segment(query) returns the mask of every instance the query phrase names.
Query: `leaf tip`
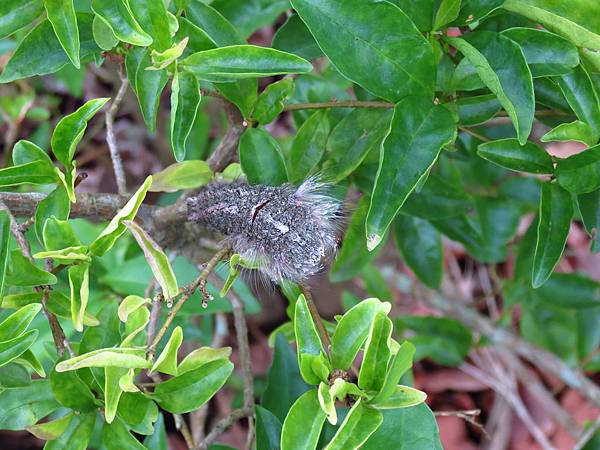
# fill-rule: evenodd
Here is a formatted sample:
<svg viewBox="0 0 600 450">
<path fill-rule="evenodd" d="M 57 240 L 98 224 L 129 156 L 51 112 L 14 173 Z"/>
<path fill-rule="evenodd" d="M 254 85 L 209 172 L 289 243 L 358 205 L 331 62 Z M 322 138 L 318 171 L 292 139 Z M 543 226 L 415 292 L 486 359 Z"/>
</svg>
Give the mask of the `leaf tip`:
<svg viewBox="0 0 600 450">
<path fill-rule="evenodd" d="M 373 251 L 379 244 L 381 242 L 382 238 L 379 234 L 372 234 L 367 236 L 367 248 L 369 251 Z"/>
</svg>

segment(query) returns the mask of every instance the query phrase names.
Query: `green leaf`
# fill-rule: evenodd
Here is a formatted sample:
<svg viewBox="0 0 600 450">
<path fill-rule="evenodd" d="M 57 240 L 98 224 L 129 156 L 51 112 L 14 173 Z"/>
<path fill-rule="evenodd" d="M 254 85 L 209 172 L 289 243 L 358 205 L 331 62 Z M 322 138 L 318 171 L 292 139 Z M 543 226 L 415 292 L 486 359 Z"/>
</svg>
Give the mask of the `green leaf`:
<svg viewBox="0 0 600 450">
<path fill-rule="evenodd" d="M 312 71 L 313 67 L 309 62 L 295 55 L 269 48 L 250 45 L 232 45 L 224 47 L 197 52 L 180 61 L 179 65 L 183 70 L 191 73 L 203 80 L 219 82 L 224 82 L 247 78 L 262 77 L 285 74 L 307 73 Z"/>
<path fill-rule="evenodd" d="M 82 264 L 69 267 L 68 274 L 70 290 L 71 318 L 74 328 L 78 331 L 83 331 L 83 320 L 89 297 L 89 264 Z"/>
<path fill-rule="evenodd" d="M 321 381 L 318 386 L 317 391 L 319 403 L 323 412 L 325 413 L 330 424 L 335 425 L 337 424 L 337 414 L 335 406 L 335 399 L 330 395 L 329 385 Z"/>
<path fill-rule="evenodd" d="M 63 406 L 77 411 L 84 412 L 92 411 L 97 408 L 95 396 L 85 382 L 81 379 L 76 371 L 70 371 L 61 373 L 54 370 L 50 373 L 50 385 L 56 399 Z"/>
<path fill-rule="evenodd" d="M 288 179 L 285 164 L 282 156 L 282 152 L 278 142 L 265 130 L 257 128 L 247 128 L 241 136 L 239 146 L 239 156 L 242 169 L 250 183 L 274 186 L 278 186 L 285 183 Z"/>
<path fill-rule="evenodd" d="M 257 100 L 252 113 L 252 117 L 261 125 L 265 125 L 271 122 L 283 111 L 284 107 L 283 101 L 293 93 L 294 87 L 294 79 L 290 77 L 288 77 L 268 85 L 260 95 Z"/>
<path fill-rule="evenodd" d="M 408 95 L 415 94 L 431 96 L 435 82 L 435 64 L 432 48 L 408 17 L 396 6 L 387 2 L 354 0 L 345 1 L 343 4 L 334 0 L 292 0 L 291 4 L 305 23 L 323 51 L 342 74 L 375 95 L 395 102 Z M 332 39 L 332 29 L 336 30 L 334 39 Z"/>
<path fill-rule="evenodd" d="M 272 42 L 272 47 L 290 53 L 295 54 L 310 61 L 315 59 L 323 55 L 322 51 L 319 47 L 306 26 L 296 13 L 288 18 L 286 22 L 275 32 Z"/>
<path fill-rule="evenodd" d="M 118 413 L 121 418 L 133 432 L 140 434 L 147 435 L 154 433 L 153 423 L 158 419 L 159 414 L 159 410 L 155 402 L 150 399 L 140 392 L 126 392 L 123 395 L 119 404 Z"/>
<path fill-rule="evenodd" d="M 289 178 L 292 183 L 296 183 L 301 181 L 308 177 L 320 161 L 324 153 L 328 134 L 329 136 L 329 121 L 326 116 L 326 112 L 321 111 L 313 114 L 305 121 L 299 129 L 293 142 L 289 154 L 289 166 L 288 170 Z"/>
<path fill-rule="evenodd" d="M 80 69 L 79 46 L 80 48 L 79 34 L 73 0 L 45 0 L 44 3 L 48 18 L 60 43 L 71 61 L 76 68 Z"/>
<path fill-rule="evenodd" d="M 570 192 L 578 194 L 592 192 L 600 187 L 600 145 L 586 149 L 580 153 L 576 154 L 564 159 L 560 159 L 556 166 L 556 176 L 559 184 L 565 189 Z"/>
<path fill-rule="evenodd" d="M 306 392 L 296 400 L 290 409 L 283 424 L 281 438 L 281 448 L 288 450 L 316 450 L 322 427 L 325 421 L 326 417 L 320 406 L 316 388 Z"/>
<path fill-rule="evenodd" d="M 125 232 L 126 227 L 122 222 L 126 220 L 132 221 L 135 216 L 148 190 L 152 183 L 152 176 L 148 176 L 144 182 L 125 205 L 113 218 L 104 230 L 100 234 L 90 245 L 90 252 L 98 256 L 102 256 L 111 248 L 119 237 Z"/>
<path fill-rule="evenodd" d="M 151 55 L 152 62 L 152 66 L 146 70 L 158 70 L 165 69 L 178 59 L 182 55 L 186 48 L 188 43 L 189 39 L 188 37 L 184 37 L 180 42 L 161 52 L 155 51 L 157 50 L 152 50 Z"/>
<path fill-rule="evenodd" d="M 151 0 L 138 0 L 129 2 L 133 15 L 145 33 L 151 36 L 153 40 L 152 47 L 161 51 L 170 47 L 171 43 L 170 20 L 168 11 L 164 2 L 159 2 Z"/>
<path fill-rule="evenodd" d="M 379 312 L 374 316 L 367 339 L 363 359 L 358 378 L 358 383 L 359 387 L 367 391 L 379 392 L 383 386 L 385 379 L 381 375 L 386 372 L 391 355 L 391 351 L 388 343 L 391 337 L 393 325 L 391 320 L 383 312 Z"/>
<path fill-rule="evenodd" d="M 121 343 L 121 347 L 135 347 L 136 344 L 143 345 L 145 338 L 143 331 L 144 331 L 150 319 L 150 311 L 145 307 L 141 307 L 128 314 L 124 332 L 125 337 Z M 137 341 L 136 338 L 140 335 Z"/>
<path fill-rule="evenodd" d="M 117 38 L 122 41 L 138 46 L 147 46 L 153 43 L 153 38 L 144 31 L 135 19 L 127 1 L 125 0 L 92 0 L 91 3 L 92 10 L 110 27 Z"/>
<path fill-rule="evenodd" d="M 374 403 L 373 406 L 379 409 L 392 409 L 412 407 L 424 402 L 427 397 L 425 393 L 416 389 L 406 386 L 397 386 L 395 390 L 386 400 L 379 403 Z"/>
<path fill-rule="evenodd" d="M 440 233 L 426 220 L 417 217 L 398 214 L 394 220 L 393 228 L 395 240 L 403 259 L 419 279 L 429 287 L 436 289 L 440 286 L 443 275 L 443 265 L 444 259 L 442 241 Z"/>
<path fill-rule="evenodd" d="M 34 225 L 36 234 L 39 240 L 43 243 L 43 228 L 47 219 L 53 216 L 60 220 L 65 220 L 68 218 L 70 210 L 70 202 L 68 194 L 64 185 L 61 183 L 42 200 L 38 204 L 34 217 L 35 221 Z"/>
<path fill-rule="evenodd" d="M 551 306 L 569 309 L 592 308 L 600 306 L 600 284 L 592 279 L 577 273 L 555 273 L 540 287 L 531 293 L 537 297 L 541 303 Z"/>
<path fill-rule="evenodd" d="M 281 437 L 282 424 L 274 414 L 268 410 L 258 405 L 255 406 L 256 426 L 256 450 L 269 450 L 279 448 Z"/>
<path fill-rule="evenodd" d="M 0 40 L 10 35 L 16 31 L 30 24 L 42 13 L 44 6 L 43 0 L 23 0 L 25 1 L 13 2 L 3 2 L 0 5 Z"/>
<path fill-rule="evenodd" d="M 187 355 L 182 361 L 177 368 L 178 375 L 197 368 L 212 361 L 223 359 L 229 359 L 232 350 L 231 347 L 216 348 L 208 347 L 201 347 L 194 350 Z"/>
<path fill-rule="evenodd" d="M 156 360 L 151 369 L 151 373 L 157 371 L 174 376 L 178 375 L 177 360 L 177 353 L 183 339 L 183 333 L 181 327 L 177 326 L 173 331 L 165 347 Z"/>
<path fill-rule="evenodd" d="M 44 20 L 25 36 L 6 65 L 0 77 L 0 84 L 37 75 L 44 75 L 56 72 L 63 67 L 69 64 L 70 60 L 61 45 L 52 28 L 50 21 Z M 80 60 L 84 61 L 101 51 L 93 39 L 92 26 L 93 15 L 89 14 L 77 14 L 77 19 L 79 31 L 80 49 Z"/>
<path fill-rule="evenodd" d="M 509 138 L 480 144 L 477 148 L 477 154 L 483 158 L 493 163 L 510 170 L 538 174 L 553 174 L 554 168 L 551 156 L 542 148 L 532 142 L 528 141 L 522 146 L 517 139 Z"/>
<path fill-rule="evenodd" d="M 94 16 L 94 19 L 92 24 L 92 28 L 94 39 L 99 47 L 104 50 L 110 50 L 114 48 L 119 42 L 118 38 L 114 34 L 111 28 L 98 16 Z"/>
<path fill-rule="evenodd" d="M 42 234 L 44 245 L 47 250 L 57 250 L 69 247 L 74 247 L 81 246 L 81 242 L 77 238 L 71 225 L 67 220 L 60 220 L 53 216 L 46 220 L 44 225 Z"/>
<path fill-rule="evenodd" d="M 394 392 L 402 376 L 412 367 L 413 359 L 416 350 L 413 344 L 405 340 L 400 346 L 396 354 L 393 355 L 386 373 L 382 388 L 372 401 L 373 403 L 382 402 L 388 399 Z"/>
<path fill-rule="evenodd" d="M 487 122 L 488 120 L 492 118 L 502 109 L 502 105 L 498 101 L 495 95 L 491 94 L 479 95 L 481 96 L 465 97 L 459 98 L 456 103 L 458 109 L 459 121 L 459 125 L 466 126 L 472 126 Z"/>
<path fill-rule="evenodd" d="M 456 134 L 454 118 L 446 108 L 435 104 L 425 97 L 406 97 L 396 105 L 390 131 L 384 141 L 380 156 L 379 165 L 366 222 L 367 247 L 371 251 L 380 243 L 391 222 L 410 194 L 427 173 L 436 160 L 442 147 L 452 142 Z"/>
<path fill-rule="evenodd" d="M 0 385 L 3 389 L 10 388 L 24 387 L 31 384 L 31 375 L 25 365 L 19 363 L 18 357 L 15 361 L 0 368 Z"/>
<path fill-rule="evenodd" d="M 388 314 L 391 308 L 391 303 L 383 303 L 373 297 L 362 301 L 345 313 L 339 321 L 332 338 L 330 355 L 332 365 L 334 369 L 348 370 L 355 358 L 359 350 L 367 338 L 373 321 L 375 316 L 379 311 Z"/>
<path fill-rule="evenodd" d="M 438 30 L 445 25 L 455 20 L 458 16 L 460 10 L 461 4 L 461 0 L 442 0 L 438 10 L 435 16 L 433 27 L 434 30 Z"/>
<path fill-rule="evenodd" d="M 5 365 L 21 355 L 33 345 L 38 335 L 38 330 L 30 330 L 18 336 L 11 339 L 0 342 L 0 367 Z"/>
<path fill-rule="evenodd" d="M 8 251 L 10 239 L 10 218 L 8 212 L 0 209 L 0 298 L 4 299 L 4 287 L 5 281 L 8 262 Z"/>
<path fill-rule="evenodd" d="M 426 316 L 401 316 L 396 319 L 396 328 L 400 330 L 404 327 L 413 331 L 415 336 L 410 339 L 417 349 L 415 359 L 422 359 L 427 357 L 444 365 L 451 366 L 459 366 L 472 348 L 472 335 L 468 328 L 456 320 L 442 317 Z M 391 391 L 385 393 L 391 395 Z"/>
<path fill-rule="evenodd" d="M 353 450 L 360 449 L 367 439 L 379 428 L 383 421 L 383 417 L 382 413 L 363 404 L 362 400 L 358 400 L 350 410 L 337 432 L 324 450 Z"/>
<path fill-rule="evenodd" d="M 172 413 L 185 413 L 199 408 L 204 404 L 222 387 L 229 377 L 233 369 L 233 364 L 227 360 L 223 359 L 219 359 L 211 362 L 172 378 L 156 386 L 153 397 L 162 408 Z"/>
<path fill-rule="evenodd" d="M 310 386 L 304 382 L 299 371 L 297 362 L 297 358 L 284 336 L 279 334 L 276 336 L 273 360 L 267 376 L 267 385 L 261 400 L 261 405 L 271 411 L 282 422 L 285 418 L 288 411 L 296 399 L 302 394 L 308 390 Z"/>
<path fill-rule="evenodd" d="M 195 52 L 216 48 L 217 44 L 211 38 L 203 29 L 197 26 L 188 19 L 183 17 L 178 18 L 179 27 L 176 35 L 175 36 L 175 40 L 181 40 L 185 38 L 189 39 L 184 55 Z"/>
<path fill-rule="evenodd" d="M 47 442 L 43 449 L 48 450 L 59 450 L 68 448 L 70 450 L 84 450 L 88 448 L 88 443 L 92 434 L 92 433 L 96 419 L 96 413 L 87 413 L 85 414 L 74 414 L 67 428 L 57 439 Z"/>
<path fill-rule="evenodd" d="M 306 355 L 322 356 L 323 352 L 323 345 L 321 341 L 304 295 L 300 295 L 296 303 L 294 319 L 294 328 L 298 351 L 298 364 L 301 373 L 305 381 L 310 384 L 318 384 L 320 380 L 319 374 L 315 372 L 312 366 L 312 359 Z M 307 362 L 303 363 L 304 358 Z"/>
<path fill-rule="evenodd" d="M 51 291 L 47 300 L 46 305 L 49 311 L 62 318 L 71 319 L 70 299 L 63 294 L 57 291 Z M 86 311 L 83 316 L 83 324 L 87 326 L 97 326 L 100 322 L 95 316 Z"/>
<path fill-rule="evenodd" d="M 147 232 L 136 223 L 129 220 L 124 220 L 123 223 L 133 235 L 142 250 L 156 280 L 160 286 L 163 294 L 167 300 L 179 294 L 179 288 L 172 268 L 168 258 L 155 241 L 149 236 Z"/>
<path fill-rule="evenodd" d="M 589 75 L 581 65 L 574 69 L 570 73 L 557 78 L 556 80 L 569 105 L 578 118 L 589 125 L 592 129 L 593 133 L 593 140 L 595 144 L 600 136 L 600 106 L 597 94 L 595 90 Z"/>
<path fill-rule="evenodd" d="M 87 122 L 105 105 L 109 98 L 97 98 L 87 102 L 73 113 L 63 117 L 56 126 L 52 135 L 51 142 L 52 150 L 57 159 L 67 168 L 71 168 L 71 162 L 74 156 L 77 145 L 79 144 L 87 127 Z"/>
<path fill-rule="evenodd" d="M 597 253 L 600 249 L 600 242 L 597 237 L 597 233 L 595 230 L 600 230 L 600 189 L 589 193 L 578 195 L 577 200 L 578 208 L 580 212 L 584 226 L 589 235 L 593 237 L 591 248 L 592 253 Z"/>
<path fill-rule="evenodd" d="M 109 424 L 113 422 L 116 415 L 120 399 L 124 391 L 121 387 L 120 379 L 128 373 L 127 369 L 119 367 L 108 366 L 104 368 L 104 374 L 105 382 L 104 386 L 105 412 L 104 410 L 105 421 Z"/>
<path fill-rule="evenodd" d="M 146 448 L 137 438 L 132 435 L 121 419 L 117 417 L 113 422 L 104 425 L 102 435 L 102 445 L 108 450 L 146 450 Z"/>
<path fill-rule="evenodd" d="M 22 335 L 27 329 L 32 321 L 42 308 L 41 304 L 33 303 L 22 307 L 2 321 L 0 324 L 0 342 L 6 341 L 15 337 Z"/>
<path fill-rule="evenodd" d="M 37 161 L 19 165 L 0 169 L 0 187 L 24 184 L 30 184 L 39 185 L 56 183 L 59 179 L 57 173 L 57 169 L 53 166 L 48 164 L 44 161 Z"/>
<path fill-rule="evenodd" d="M 356 384 L 346 381 L 338 375 L 331 384 L 330 391 L 331 396 L 339 400 L 345 400 L 349 396 L 356 398 L 361 397 L 368 397 Z"/>
<path fill-rule="evenodd" d="M 600 49 L 600 36 L 598 32 L 600 25 L 599 19 L 600 15 L 600 9 L 596 3 L 591 3 L 585 0 L 574 0 L 569 3 L 569 7 L 565 8 L 563 4 L 548 0 L 506 0 L 502 7 L 511 12 L 519 14 L 541 24 L 546 28 L 568 39 L 579 47 L 584 47 Z"/>
<path fill-rule="evenodd" d="M 141 297 L 134 295 L 129 295 L 123 299 L 123 300 L 119 305 L 117 314 L 120 320 L 126 323 L 128 319 L 129 315 L 138 309 L 150 303 L 150 299 Z"/>
<path fill-rule="evenodd" d="M 190 160 L 173 164 L 159 172 L 154 174 L 152 184 L 149 189 L 150 192 L 176 192 L 180 190 L 191 189 L 197 188 L 210 182 L 213 178 L 213 174 L 209 166 L 205 161 L 197 160 Z"/>
<path fill-rule="evenodd" d="M 150 132 L 154 133 L 156 129 L 156 119 L 160 100 L 160 96 L 168 80 L 168 75 L 166 70 L 145 70 L 151 66 L 151 61 L 150 50 L 137 47 L 134 47 L 127 52 L 125 61 L 128 78 L 135 93 L 138 99 L 145 124 Z"/>
<path fill-rule="evenodd" d="M 341 181 L 354 171 L 370 153 L 381 147 L 382 141 L 389 131 L 392 112 L 384 109 L 363 109 L 357 108 L 344 117 L 335 127 L 327 140 L 327 151 L 322 167 L 324 176 L 329 182 L 334 183 Z"/>
<path fill-rule="evenodd" d="M 549 131 L 539 139 L 543 142 L 550 142 L 554 141 L 563 142 L 576 141 L 584 143 L 588 146 L 592 146 L 596 143 L 597 139 L 595 138 L 593 129 L 586 123 L 578 120 L 568 123 L 562 123 Z"/>
<path fill-rule="evenodd" d="M 549 277 L 561 258 L 569 231 L 571 219 L 573 215 L 573 207 L 571 195 L 557 184 L 543 183 L 539 211 L 539 219 L 537 229 L 537 239 L 533 264 L 532 283 L 534 288 L 540 287 Z"/>
<path fill-rule="evenodd" d="M 524 145 L 531 131 L 535 109 L 535 102 L 532 77 L 524 56 L 518 44 L 506 37 L 496 33 L 484 31 L 465 34 L 463 38 L 447 38 L 448 42 L 459 50 L 475 67 L 477 72 L 484 83 L 496 96 L 510 117 L 516 131 L 520 143 Z"/>
<path fill-rule="evenodd" d="M 176 71 L 174 75 L 172 83 L 171 104 L 171 144 L 176 161 L 182 161 L 185 157 L 185 153 L 186 149 L 185 145 L 194 123 L 201 100 L 199 85 L 197 78 L 193 75 L 184 72 L 180 73 Z"/>
<path fill-rule="evenodd" d="M 91 351 L 59 363 L 56 366 L 56 372 L 62 372 L 70 370 L 75 370 L 86 367 L 109 367 L 132 368 L 148 368 L 152 365 L 144 358 L 144 349 L 130 348 L 105 348 Z"/>
<path fill-rule="evenodd" d="M 522 50 L 533 77 L 555 76 L 569 73 L 571 69 L 579 64 L 579 55 L 576 46 L 571 43 L 567 40 L 547 31 L 531 28 L 510 28 L 500 33 L 518 44 Z"/>
<path fill-rule="evenodd" d="M 216 0 L 210 4 L 230 21 L 243 36 L 250 36 L 258 29 L 271 24 L 286 10 L 290 8 L 288 0 L 270 0 L 265 2 L 264 0 Z"/>
<path fill-rule="evenodd" d="M 144 447 L 148 450 L 168 450 L 168 439 L 166 430 L 164 422 L 163 414 L 159 412 L 158 418 L 154 426 L 154 433 L 149 435 L 144 439 L 143 443 Z"/>
<path fill-rule="evenodd" d="M 57 279 L 56 276 L 39 268 L 21 253 L 19 249 L 16 249 L 11 252 L 11 260 L 12 264 L 11 271 L 6 274 L 5 280 L 6 284 L 17 286 L 33 286 L 52 285 L 57 283 Z"/>
<path fill-rule="evenodd" d="M 36 423 L 60 407 L 60 404 L 55 400 L 49 385 L 49 380 L 36 380 L 27 386 L 16 388 L 4 389 L 0 394 L 0 428 L 4 430 L 21 430 Z"/>
<path fill-rule="evenodd" d="M 48 440 L 55 440 L 65 432 L 70 423 L 74 415 L 72 412 L 62 417 L 48 422 L 40 423 L 26 427 L 27 431 L 39 439 Z"/>
</svg>

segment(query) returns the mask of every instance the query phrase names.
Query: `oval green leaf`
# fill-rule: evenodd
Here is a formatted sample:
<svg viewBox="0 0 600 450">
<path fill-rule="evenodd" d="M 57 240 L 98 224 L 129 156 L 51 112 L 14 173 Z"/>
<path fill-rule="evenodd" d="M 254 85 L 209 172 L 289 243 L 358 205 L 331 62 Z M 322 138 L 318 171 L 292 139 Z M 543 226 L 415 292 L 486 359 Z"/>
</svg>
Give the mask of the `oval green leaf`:
<svg viewBox="0 0 600 450">
<path fill-rule="evenodd" d="M 574 193 L 579 194 L 592 192 L 600 187 L 600 145 L 586 149 L 579 153 L 564 159 L 559 160 L 556 167 L 556 176 L 559 184 L 568 191 Z"/>
<path fill-rule="evenodd" d="M 538 174 L 553 174 L 554 168 L 551 156 L 543 149 L 537 145 L 528 141 L 522 146 L 517 139 L 509 138 L 480 144 L 477 149 L 477 154 L 483 158 L 493 163 L 510 170 Z"/>
<path fill-rule="evenodd" d="M 281 448 L 288 450 L 315 450 L 317 445 L 322 428 L 326 418 L 326 414 L 322 410 L 318 398 L 316 388 L 306 392 L 295 401 L 288 413 L 283 424 L 281 438 Z"/>
<path fill-rule="evenodd" d="M 193 75 L 185 72 L 180 73 L 176 71 L 174 75 L 172 83 L 171 102 L 171 119 L 170 123 L 171 137 L 171 144 L 176 161 L 182 161 L 185 157 L 186 148 L 185 144 L 193 126 L 201 100 L 200 89 L 197 78 Z"/>
<path fill-rule="evenodd" d="M 241 166 L 249 182 L 253 184 L 259 184 L 273 186 L 279 186 L 287 181 L 287 173 L 281 150 L 279 144 L 267 131 L 257 128 L 249 128 L 241 135 L 239 146 L 239 154 Z"/>
<path fill-rule="evenodd" d="M 79 34 L 73 0 L 45 0 L 44 3 L 48 18 L 60 43 L 71 61 L 76 68 L 80 68 L 79 47 L 80 47 Z"/>
<path fill-rule="evenodd" d="M 152 37 L 143 30 L 134 17 L 127 0 L 92 0 L 91 5 L 92 10 L 111 28 L 114 34 L 119 40 L 138 46 L 144 47 L 150 45 L 153 41 Z"/>
<path fill-rule="evenodd" d="M 359 399 L 353 406 L 334 436 L 324 450 L 353 450 L 360 449 L 362 445 L 379 427 L 383 421 L 383 416 L 381 412 L 364 404 L 362 399 Z"/>
</svg>

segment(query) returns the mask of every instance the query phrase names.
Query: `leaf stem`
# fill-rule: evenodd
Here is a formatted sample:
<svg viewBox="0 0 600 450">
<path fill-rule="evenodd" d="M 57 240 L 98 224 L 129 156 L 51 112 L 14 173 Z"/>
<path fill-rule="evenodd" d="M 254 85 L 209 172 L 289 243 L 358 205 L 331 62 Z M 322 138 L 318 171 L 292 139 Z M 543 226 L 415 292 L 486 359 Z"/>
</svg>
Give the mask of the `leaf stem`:
<svg viewBox="0 0 600 450">
<path fill-rule="evenodd" d="M 114 119 L 126 92 L 128 87 L 128 79 L 126 75 L 125 76 L 121 67 L 120 67 L 118 72 L 120 81 L 121 83 L 114 99 L 111 103 L 105 115 L 106 131 L 106 139 L 110 153 L 118 191 L 120 195 L 127 195 L 125 172 L 117 144 L 113 126 L 114 126 Z"/>
<path fill-rule="evenodd" d="M 458 127 L 459 130 L 464 132 L 474 137 L 479 140 L 483 141 L 484 142 L 489 142 L 492 140 L 485 136 L 470 129 L 471 128 L 463 127 Z"/>
<path fill-rule="evenodd" d="M 290 111 L 312 109 L 346 108 L 378 108 L 391 109 L 395 107 L 394 103 L 378 101 L 339 100 L 337 101 L 309 103 L 298 103 L 285 105 L 284 111 Z"/>
<path fill-rule="evenodd" d="M 309 288 L 303 284 L 299 284 L 300 289 L 306 300 L 309 311 L 316 326 L 318 332 L 327 354 L 329 354 L 331 343 L 328 333 L 318 312 L 318 310 L 315 303 Z"/>
</svg>

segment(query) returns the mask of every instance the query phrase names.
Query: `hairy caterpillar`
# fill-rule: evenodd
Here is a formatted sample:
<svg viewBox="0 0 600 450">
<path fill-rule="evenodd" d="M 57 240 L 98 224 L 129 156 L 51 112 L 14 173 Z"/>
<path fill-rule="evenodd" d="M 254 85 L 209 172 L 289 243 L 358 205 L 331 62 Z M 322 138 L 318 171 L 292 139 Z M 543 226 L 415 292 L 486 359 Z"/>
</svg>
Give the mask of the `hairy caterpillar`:
<svg viewBox="0 0 600 450">
<path fill-rule="evenodd" d="M 260 185 L 250 185 L 242 181 L 236 181 L 232 183 L 214 182 L 207 185 L 195 196 L 187 200 L 188 218 L 224 235 L 228 245 L 245 259 L 257 263 L 258 269 L 275 282 L 285 278 L 300 283 L 322 269 L 324 261 L 335 252 L 342 207 L 340 201 L 327 194 L 325 185 L 309 178 L 297 188 L 288 184 L 276 187 Z"/>
</svg>

